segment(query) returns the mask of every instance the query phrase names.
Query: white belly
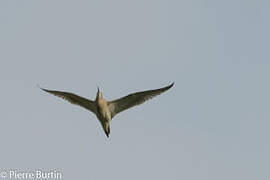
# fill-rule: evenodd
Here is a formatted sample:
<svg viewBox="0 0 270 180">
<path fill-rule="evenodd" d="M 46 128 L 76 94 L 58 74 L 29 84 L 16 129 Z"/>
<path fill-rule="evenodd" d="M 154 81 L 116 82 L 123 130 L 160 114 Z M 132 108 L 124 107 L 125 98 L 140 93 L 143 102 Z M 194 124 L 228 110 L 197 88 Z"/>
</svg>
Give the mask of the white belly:
<svg viewBox="0 0 270 180">
<path fill-rule="evenodd" d="M 111 119 L 111 114 L 108 107 L 106 102 L 103 101 L 98 103 L 99 109 L 99 114 L 101 118 L 107 121 L 110 121 Z"/>
</svg>

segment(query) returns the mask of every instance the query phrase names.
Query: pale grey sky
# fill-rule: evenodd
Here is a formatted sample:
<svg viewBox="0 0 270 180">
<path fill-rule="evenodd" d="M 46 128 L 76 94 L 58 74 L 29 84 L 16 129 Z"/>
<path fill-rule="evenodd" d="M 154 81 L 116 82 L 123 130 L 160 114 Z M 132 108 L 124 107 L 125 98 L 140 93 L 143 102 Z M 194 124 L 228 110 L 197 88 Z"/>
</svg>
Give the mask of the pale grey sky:
<svg viewBox="0 0 270 180">
<path fill-rule="evenodd" d="M 1 125 L 0 138 L 1 145 L 0 162 L 0 170 L 19 169 L 24 171 L 39 169 L 45 170 L 56 169 L 61 170 L 65 179 L 136 180 L 140 179 L 201 180 L 239 180 L 270 179 L 269 170 L 270 165 L 269 122 L 270 90 L 269 79 L 270 75 L 269 48 L 270 14 L 268 1 L 232 0 L 222 1 L 204 0 L 185 0 L 181 1 L 167 0 L 140 0 L 132 1 L 124 0 L 106 1 L 74 0 L 40 1 L 32 0 L 24 1 L 2 0 L 0 4 L 0 81 L 1 85 L 0 104 L 1 109 L 0 118 Z M 171 90 L 142 105 L 120 114 L 113 119 L 111 127 L 111 137 L 107 139 L 96 117 L 90 112 L 41 91 L 35 85 L 39 84 L 45 88 L 72 92 L 93 99 L 98 85 L 108 99 L 114 99 L 132 92 L 162 87 L 174 81 L 175 85 Z"/>
</svg>

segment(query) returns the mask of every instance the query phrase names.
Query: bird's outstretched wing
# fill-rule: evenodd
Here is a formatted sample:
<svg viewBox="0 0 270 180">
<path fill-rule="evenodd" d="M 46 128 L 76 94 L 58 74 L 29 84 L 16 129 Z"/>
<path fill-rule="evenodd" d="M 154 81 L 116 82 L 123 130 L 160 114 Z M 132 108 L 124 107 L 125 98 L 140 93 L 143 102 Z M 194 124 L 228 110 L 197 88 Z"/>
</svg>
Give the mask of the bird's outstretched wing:
<svg viewBox="0 0 270 180">
<path fill-rule="evenodd" d="M 94 102 L 85 98 L 79 96 L 75 94 L 67 92 L 63 92 L 51 90 L 46 89 L 42 88 L 40 88 L 44 91 L 50 93 L 54 95 L 62 98 L 68 101 L 73 104 L 81 106 L 87 109 L 88 110 L 92 111 L 93 113 L 97 114 L 97 110 L 96 106 Z"/>
<path fill-rule="evenodd" d="M 108 102 L 112 117 L 113 117 L 117 114 L 125 110 L 134 106 L 139 105 L 152 98 L 166 91 L 171 88 L 174 84 L 175 83 L 173 83 L 168 86 L 158 89 L 151 90 L 140 92 L 133 93 L 119 99 L 112 101 Z"/>
</svg>

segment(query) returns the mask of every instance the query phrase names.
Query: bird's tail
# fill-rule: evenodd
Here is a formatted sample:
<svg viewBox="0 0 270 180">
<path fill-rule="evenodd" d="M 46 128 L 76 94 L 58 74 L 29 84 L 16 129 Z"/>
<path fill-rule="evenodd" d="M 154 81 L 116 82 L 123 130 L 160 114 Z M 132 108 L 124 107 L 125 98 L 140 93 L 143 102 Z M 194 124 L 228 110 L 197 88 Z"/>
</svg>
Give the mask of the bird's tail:
<svg viewBox="0 0 270 180">
<path fill-rule="evenodd" d="M 103 128 L 107 137 L 109 138 L 110 132 L 110 124 L 109 123 L 105 123 L 103 126 Z"/>
</svg>

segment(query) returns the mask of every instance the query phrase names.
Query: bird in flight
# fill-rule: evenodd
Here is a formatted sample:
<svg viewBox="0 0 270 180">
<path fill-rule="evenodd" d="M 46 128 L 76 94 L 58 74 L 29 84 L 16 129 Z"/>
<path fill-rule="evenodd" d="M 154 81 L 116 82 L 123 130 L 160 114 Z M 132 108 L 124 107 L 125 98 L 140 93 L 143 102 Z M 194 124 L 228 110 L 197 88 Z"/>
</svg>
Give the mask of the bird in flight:
<svg viewBox="0 0 270 180">
<path fill-rule="evenodd" d="M 103 98 L 102 93 L 97 87 L 97 90 L 96 99 L 93 101 L 69 92 L 65 92 L 50 90 L 42 88 L 41 89 L 46 92 L 50 93 L 54 95 L 62 98 L 68 101 L 73 104 L 78 105 L 85 108 L 85 109 L 89 110 L 95 114 L 100 122 L 107 137 L 109 137 L 110 131 L 110 123 L 113 117 L 117 114 L 129 108 L 139 105 L 152 98 L 166 91 L 171 88 L 174 84 L 174 83 L 162 88 L 150 90 L 139 92 L 133 93 L 121 98 L 112 101 L 108 101 Z"/>
</svg>

